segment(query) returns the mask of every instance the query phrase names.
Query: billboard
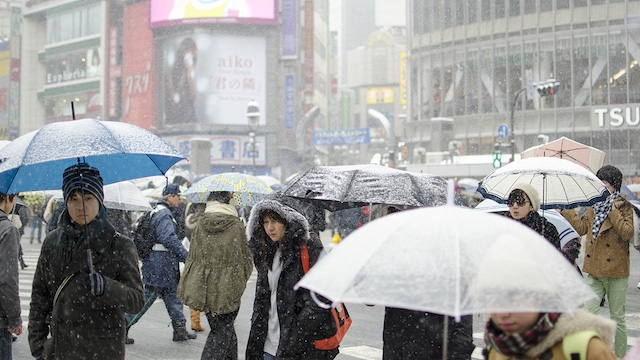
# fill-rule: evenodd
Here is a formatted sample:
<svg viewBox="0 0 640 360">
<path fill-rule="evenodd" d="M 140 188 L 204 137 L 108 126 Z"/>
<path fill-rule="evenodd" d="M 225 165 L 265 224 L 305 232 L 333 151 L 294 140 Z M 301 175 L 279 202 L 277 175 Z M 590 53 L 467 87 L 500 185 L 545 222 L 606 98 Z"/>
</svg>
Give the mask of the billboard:
<svg viewBox="0 0 640 360">
<path fill-rule="evenodd" d="M 221 35 L 204 33 L 197 33 L 186 36 L 179 36 L 169 39 L 164 44 L 162 65 L 163 125 L 173 125 L 189 123 L 234 125 L 247 125 L 246 111 L 248 103 L 253 100 L 258 102 L 261 114 L 259 124 L 266 125 L 266 39 L 262 37 Z"/>
<path fill-rule="evenodd" d="M 277 25 L 278 21 L 275 0 L 149 0 L 150 17 L 148 25 L 152 28 L 168 26 L 219 23 L 228 24 L 232 23 Z"/>
</svg>

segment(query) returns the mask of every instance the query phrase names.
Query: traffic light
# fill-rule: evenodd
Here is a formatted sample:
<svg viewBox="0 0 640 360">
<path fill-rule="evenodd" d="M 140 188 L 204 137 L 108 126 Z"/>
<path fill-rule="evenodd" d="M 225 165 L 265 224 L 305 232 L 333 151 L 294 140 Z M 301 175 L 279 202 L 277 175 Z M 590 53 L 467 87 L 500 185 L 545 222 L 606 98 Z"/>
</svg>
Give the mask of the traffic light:
<svg viewBox="0 0 640 360">
<path fill-rule="evenodd" d="M 494 146 L 494 151 L 492 155 L 493 159 L 493 167 L 496 168 L 500 168 L 501 166 L 501 161 L 502 155 L 501 146 L 499 143 L 495 143 Z"/>
<path fill-rule="evenodd" d="M 557 91 L 560 84 L 560 83 L 554 80 L 555 79 L 550 79 L 549 81 L 537 85 L 537 90 L 541 97 L 550 96 L 551 96 L 555 95 Z"/>
</svg>

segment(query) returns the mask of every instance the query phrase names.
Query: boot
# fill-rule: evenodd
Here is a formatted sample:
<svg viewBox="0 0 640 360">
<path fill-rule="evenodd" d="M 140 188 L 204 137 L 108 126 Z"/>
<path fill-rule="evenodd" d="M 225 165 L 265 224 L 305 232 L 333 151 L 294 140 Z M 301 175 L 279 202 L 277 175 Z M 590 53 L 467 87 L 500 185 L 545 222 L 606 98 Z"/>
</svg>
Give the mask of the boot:
<svg viewBox="0 0 640 360">
<path fill-rule="evenodd" d="M 205 331 L 205 328 L 201 326 L 200 319 L 200 311 L 191 309 L 190 311 L 191 317 L 191 329 L 197 332 L 200 332 Z"/>
<path fill-rule="evenodd" d="M 30 238 L 30 244 L 33 244 L 34 238 L 33 234 Z"/>
<path fill-rule="evenodd" d="M 126 334 L 126 339 L 125 344 L 129 345 L 130 344 L 134 344 L 135 340 L 134 339 L 129 337 L 128 334 L 128 328 Z"/>
<path fill-rule="evenodd" d="M 19 258 L 19 261 L 21 269 L 25 269 L 27 267 L 29 266 L 24 262 L 24 261 L 21 255 Z"/>
<path fill-rule="evenodd" d="M 190 333 L 186 330 L 186 320 L 179 320 L 177 321 L 172 321 L 172 325 L 174 330 L 173 333 L 173 341 L 184 341 L 192 339 L 196 339 L 196 334 Z"/>
</svg>

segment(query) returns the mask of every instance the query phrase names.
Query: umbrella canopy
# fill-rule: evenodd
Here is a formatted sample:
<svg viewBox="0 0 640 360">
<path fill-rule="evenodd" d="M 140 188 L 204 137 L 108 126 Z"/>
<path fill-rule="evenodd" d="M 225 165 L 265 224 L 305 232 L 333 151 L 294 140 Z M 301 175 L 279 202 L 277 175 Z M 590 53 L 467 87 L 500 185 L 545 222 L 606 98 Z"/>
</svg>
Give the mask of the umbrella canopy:
<svg viewBox="0 0 640 360">
<path fill-rule="evenodd" d="M 569 241 L 575 238 L 580 238 L 580 236 L 566 219 L 559 213 L 553 210 L 539 210 L 538 213 L 543 216 L 556 227 L 560 237 L 561 247 L 562 247 Z M 510 210 L 506 204 L 500 204 L 490 199 L 485 199 L 476 206 L 475 210 L 486 212 L 506 212 Z"/>
<path fill-rule="evenodd" d="M 121 182 L 110 184 L 104 186 L 104 206 L 109 209 L 116 209 L 128 211 L 148 211 L 153 210 L 149 202 L 138 188 L 130 180 Z M 46 193 L 53 195 L 53 198 L 58 199 L 63 199 L 63 194 L 61 190 L 51 190 Z"/>
<path fill-rule="evenodd" d="M 603 165 L 606 153 L 598 149 L 583 144 L 563 136 L 556 140 L 537 146 L 528 149 L 521 153 L 521 158 L 538 157 L 555 157 L 568 160 L 589 169 L 595 174 Z"/>
<path fill-rule="evenodd" d="M 606 198 L 609 193 L 602 181 L 587 169 L 567 160 L 549 157 L 534 157 L 513 162 L 487 175 L 479 184 L 478 191 L 486 198 L 490 198 L 500 203 L 505 203 L 510 192 L 516 184 L 523 183 L 532 185 L 537 191 L 540 196 L 542 209 L 562 208 L 566 209 L 581 206 L 589 206 Z"/>
<path fill-rule="evenodd" d="M 271 189 L 275 191 L 281 190 L 285 187 L 284 186 L 279 180 L 271 176 L 265 175 L 261 175 L 256 177 L 258 178 L 267 184 Z"/>
<path fill-rule="evenodd" d="M 0 192 L 9 193 L 17 193 L 23 191 L 60 189 L 62 185 L 62 172 L 68 167 L 83 160 L 99 170 L 106 184 L 152 175 L 162 175 L 174 164 L 184 158 L 170 145 L 159 137 L 146 130 L 131 124 L 91 119 L 51 123 L 35 131 L 22 136 L 0 149 Z"/>
<path fill-rule="evenodd" d="M 537 233 L 516 221 L 502 216 L 454 206 L 444 206 L 401 211 L 371 222 L 352 233 L 346 241 L 335 248 L 315 265 L 296 285 L 313 291 L 335 302 L 351 302 L 381 305 L 437 313 L 456 317 L 476 313 L 507 312 L 569 312 L 595 296 L 591 289 L 558 250 Z"/>
<path fill-rule="evenodd" d="M 434 206 L 446 204 L 447 182 L 443 178 L 436 176 L 399 170 L 378 165 L 369 164 L 367 165 L 332 166 L 316 166 L 304 172 L 294 179 L 282 191 L 282 195 L 318 201 L 321 206 L 331 211 L 364 206 L 372 204 L 383 204 L 413 207 Z"/>
<path fill-rule="evenodd" d="M 186 199 L 195 203 L 206 203 L 208 197 L 211 192 L 218 191 L 226 191 L 233 192 L 235 201 L 239 205 L 250 206 L 263 199 L 265 195 L 272 192 L 271 188 L 261 180 L 255 176 L 240 173 L 231 172 L 208 176 L 196 182 L 183 194 Z"/>
</svg>

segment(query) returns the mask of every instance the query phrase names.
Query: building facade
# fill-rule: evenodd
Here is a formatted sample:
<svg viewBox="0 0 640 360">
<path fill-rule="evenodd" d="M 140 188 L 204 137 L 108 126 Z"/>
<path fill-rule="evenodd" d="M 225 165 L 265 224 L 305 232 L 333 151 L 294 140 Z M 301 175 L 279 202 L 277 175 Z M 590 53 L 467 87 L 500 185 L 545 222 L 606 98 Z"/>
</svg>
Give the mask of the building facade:
<svg viewBox="0 0 640 360">
<path fill-rule="evenodd" d="M 409 102 L 405 134 L 410 156 L 419 148 L 429 151 L 447 151 L 447 145 L 434 140 L 440 137 L 442 128 L 434 126 L 433 118 L 453 118 L 450 136 L 463 156 L 491 153 L 496 142 L 508 144 L 509 136 L 497 129 L 504 124 L 515 137 L 515 153 L 539 144 L 539 139 L 548 136 L 551 140 L 565 136 L 607 152 L 605 163 L 619 167 L 626 176 L 638 175 L 640 168 L 640 47 L 640 2 L 635 0 L 476 0 L 472 1 L 408 0 L 408 83 Z M 549 79 L 554 79 L 561 84 L 554 96 L 540 97 L 535 86 Z"/>
</svg>

